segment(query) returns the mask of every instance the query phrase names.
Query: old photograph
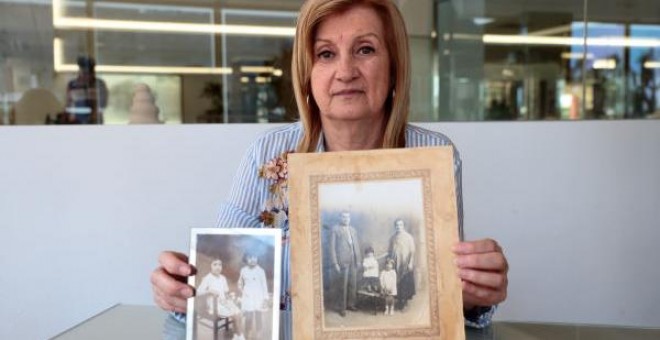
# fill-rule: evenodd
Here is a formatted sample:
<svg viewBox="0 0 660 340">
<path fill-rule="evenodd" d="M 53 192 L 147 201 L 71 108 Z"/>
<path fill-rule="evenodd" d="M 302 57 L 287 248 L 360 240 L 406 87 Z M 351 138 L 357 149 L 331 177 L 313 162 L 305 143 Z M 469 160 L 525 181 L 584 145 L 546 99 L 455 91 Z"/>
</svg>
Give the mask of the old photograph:
<svg viewBox="0 0 660 340">
<path fill-rule="evenodd" d="M 196 269 L 196 275 L 191 276 L 188 283 L 195 287 L 196 296 L 188 301 L 187 322 L 187 340 L 240 340 L 277 339 L 279 335 L 279 291 L 281 271 L 281 231 L 277 229 L 207 228 L 193 228 L 191 232 L 191 243 L 190 262 Z"/>
<path fill-rule="evenodd" d="M 292 248 L 292 283 L 294 336 L 299 338 L 332 339 L 367 339 L 386 338 L 409 339 L 460 339 L 464 338 L 461 287 L 451 247 L 458 239 L 458 221 L 453 171 L 453 153 L 451 147 L 358 151 L 315 154 L 289 154 L 291 240 L 296 246 Z"/>
<path fill-rule="evenodd" d="M 318 196 L 321 226 L 323 277 L 323 292 L 324 322 L 326 327 L 396 327 L 402 323 L 412 326 L 429 326 L 429 300 L 425 260 L 423 196 L 421 178 L 410 179 L 367 181 L 356 183 L 324 183 L 319 186 Z"/>
</svg>

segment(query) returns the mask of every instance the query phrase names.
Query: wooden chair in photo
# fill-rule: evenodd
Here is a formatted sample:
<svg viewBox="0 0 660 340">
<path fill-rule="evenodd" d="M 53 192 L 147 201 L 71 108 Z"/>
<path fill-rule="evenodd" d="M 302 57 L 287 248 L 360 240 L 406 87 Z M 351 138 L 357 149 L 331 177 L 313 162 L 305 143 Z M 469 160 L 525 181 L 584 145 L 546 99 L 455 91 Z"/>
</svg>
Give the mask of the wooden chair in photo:
<svg viewBox="0 0 660 340">
<path fill-rule="evenodd" d="M 197 312 L 197 324 L 213 329 L 213 340 L 219 340 L 219 331 L 220 329 L 224 328 L 225 332 L 228 332 L 230 326 L 233 322 L 230 317 L 218 315 L 218 297 L 207 292 L 206 294 L 200 295 L 195 298 L 195 308 Z M 207 303 L 209 298 L 211 298 L 213 307 L 211 312 Z"/>
<path fill-rule="evenodd" d="M 384 310 L 385 300 L 382 294 L 378 292 L 369 291 L 363 288 L 357 290 L 358 299 L 362 302 L 360 305 L 365 307 L 372 311 L 374 315 L 376 315 Z"/>
</svg>

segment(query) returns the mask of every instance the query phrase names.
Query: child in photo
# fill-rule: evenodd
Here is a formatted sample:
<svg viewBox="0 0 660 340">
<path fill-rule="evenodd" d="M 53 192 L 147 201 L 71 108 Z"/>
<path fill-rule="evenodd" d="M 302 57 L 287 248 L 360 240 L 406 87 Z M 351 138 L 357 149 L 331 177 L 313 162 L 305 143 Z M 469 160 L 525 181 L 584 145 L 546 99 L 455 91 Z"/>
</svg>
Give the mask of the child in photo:
<svg viewBox="0 0 660 340">
<path fill-rule="evenodd" d="M 365 254 L 362 265 L 363 265 L 363 287 L 366 291 L 375 293 L 379 291 L 379 267 L 378 262 L 375 256 L 373 247 L 370 246 L 365 249 Z"/>
<path fill-rule="evenodd" d="M 232 318 L 235 326 L 234 331 L 233 340 L 245 340 L 243 333 L 241 310 L 236 305 L 229 297 L 229 289 L 226 278 L 222 273 L 222 260 L 218 259 L 214 259 L 211 264 L 211 272 L 206 275 L 203 279 L 197 290 L 197 297 L 207 296 L 207 306 L 209 314 L 224 317 Z"/>
<path fill-rule="evenodd" d="M 262 326 L 262 312 L 268 309 L 268 301 L 269 297 L 267 281 L 264 269 L 258 264 L 258 260 L 256 255 L 247 251 L 243 258 L 246 265 L 241 268 L 238 286 L 242 293 L 241 302 L 241 309 L 245 315 L 246 323 L 246 332 L 250 338 L 260 338 Z"/>
<path fill-rule="evenodd" d="M 397 294 L 397 274 L 394 268 L 394 262 L 391 258 L 386 261 L 385 269 L 380 273 L 380 279 L 381 291 L 385 299 L 385 315 L 394 315 L 394 306 L 395 298 Z"/>
</svg>

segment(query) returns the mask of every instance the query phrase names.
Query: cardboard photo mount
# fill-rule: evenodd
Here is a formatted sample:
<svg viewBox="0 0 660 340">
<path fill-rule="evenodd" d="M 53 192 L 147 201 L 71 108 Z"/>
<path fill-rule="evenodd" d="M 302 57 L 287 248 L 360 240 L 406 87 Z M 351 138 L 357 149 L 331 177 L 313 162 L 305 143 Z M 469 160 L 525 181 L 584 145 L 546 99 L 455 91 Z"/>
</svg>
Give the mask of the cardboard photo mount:
<svg viewBox="0 0 660 340">
<path fill-rule="evenodd" d="M 448 340 L 465 339 L 461 285 L 451 248 L 459 239 L 456 193 L 454 173 L 453 146 L 438 147 L 319 153 L 293 153 L 288 155 L 290 224 L 291 232 L 293 327 L 294 339 L 379 339 L 386 338 L 409 339 L 433 339 Z M 425 263 L 422 273 L 416 272 L 417 285 L 425 288 L 429 302 L 420 313 L 426 317 L 418 322 L 411 322 L 400 315 L 389 318 L 386 326 L 378 326 L 378 318 L 384 317 L 376 315 L 372 317 L 363 312 L 354 312 L 345 316 L 349 321 L 352 315 L 368 321 L 348 322 L 344 325 L 333 324 L 328 319 L 336 317 L 328 311 L 331 301 L 324 301 L 324 248 L 322 230 L 328 226 L 321 221 L 323 209 L 319 196 L 322 189 L 337 184 L 353 184 L 357 193 L 366 186 L 378 188 L 373 192 L 382 192 L 394 183 L 407 180 L 419 181 L 421 194 L 419 211 L 423 211 L 420 223 L 423 232 L 422 247 L 416 256 Z M 383 202 L 382 198 L 372 197 L 374 209 L 379 209 L 377 202 Z M 357 202 L 361 207 L 368 206 L 372 202 Z M 384 234 L 390 232 L 389 226 L 382 226 Z M 398 195 L 397 191 L 390 191 L 394 201 Z"/>
</svg>

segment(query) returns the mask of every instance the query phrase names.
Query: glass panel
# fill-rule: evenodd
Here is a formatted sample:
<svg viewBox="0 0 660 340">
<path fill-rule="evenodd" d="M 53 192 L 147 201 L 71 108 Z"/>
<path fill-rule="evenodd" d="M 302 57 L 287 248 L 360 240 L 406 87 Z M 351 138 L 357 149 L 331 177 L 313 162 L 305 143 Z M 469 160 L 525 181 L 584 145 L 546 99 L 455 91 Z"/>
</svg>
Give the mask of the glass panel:
<svg viewBox="0 0 660 340">
<path fill-rule="evenodd" d="M 569 0 L 548 2 L 543 0 L 517 1 L 494 0 L 462 1 L 446 1 L 436 0 L 436 32 L 438 75 L 436 90 L 438 111 L 440 120 L 527 120 L 573 118 L 580 118 L 582 97 L 580 64 L 567 59 L 584 43 L 579 24 L 583 17 L 582 1 Z"/>
<path fill-rule="evenodd" d="M 302 0 L 155 0 L 136 2 L 121 0 L 0 0 L 0 124 L 90 123 L 123 124 L 143 122 L 174 124 L 185 123 L 279 122 L 297 120 L 297 110 L 291 86 L 290 64 L 295 20 Z M 418 0 L 397 2 L 406 21 L 410 39 L 412 68 L 411 121 L 543 120 L 658 118 L 660 114 L 658 82 L 660 74 L 660 2 L 651 0 L 603 1 L 569 0 Z M 94 75 L 82 73 L 77 63 L 81 56 L 83 65 L 95 64 Z M 144 105 L 134 105 L 135 100 L 144 100 Z M 144 116 L 136 117 L 140 107 Z"/>
<path fill-rule="evenodd" d="M 586 103 L 585 101 L 586 118 L 594 119 L 615 118 L 623 118 L 625 110 L 625 47 L 619 44 L 607 45 L 602 46 L 593 44 L 609 38 L 621 38 L 626 36 L 626 25 L 620 24 L 589 22 L 587 26 L 587 47 L 585 61 L 585 69 Z"/>
<path fill-rule="evenodd" d="M 626 118 L 630 117 L 634 118 L 641 117 L 660 119 L 660 44 L 655 44 L 654 46 L 646 47 L 637 46 L 631 47 L 628 53 L 630 79 L 627 83 L 631 88 L 626 92 L 629 100 L 627 100 L 628 106 L 624 112 Z M 653 25 L 630 24 L 630 37 L 633 39 L 660 39 L 660 18 L 655 17 L 655 21 L 659 24 Z"/>
<path fill-rule="evenodd" d="M 139 4 L 103 2 L 93 4 L 94 18 L 101 20 L 113 20 L 118 25 L 125 23 L 136 28 L 130 31 L 110 30 L 95 30 L 93 38 L 96 58 L 99 65 L 105 66 L 98 71 L 117 69 L 121 70 L 127 67 L 144 66 L 155 67 L 160 66 L 164 70 L 171 69 L 173 74 L 176 67 L 214 67 L 216 63 L 214 33 L 201 33 L 187 34 L 175 32 L 168 32 L 172 27 L 174 23 L 181 24 L 212 25 L 214 20 L 212 8 L 199 8 L 182 6 L 149 5 Z M 156 24 L 156 31 L 146 30 L 150 28 L 149 24 Z"/>
<path fill-rule="evenodd" d="M 262 123 L 271 122 L 294 121 L 297 117 L 297 109 L 291 83 L 290 68 L 293 39 L 293 35 L 284 33 L 276 35 L 222 35 L 223 67 L 232 70 L 231 74 L 224 74 L 223 79 L 223 92 L 224 104 L 222 108 L 225 122 L 257 122 Z M 297 11 L 285 11 L 222 9 L 221 14 L 221 23 L 228 25 L 242 25 L 254 27 L 264 26 L 289 30 L 296 25 Z"/>
<path fill-rule="evenodd" d="M 660 50 L 660 4 L 656 1 L 645 1 L 637 0 L 625 2 L 606 1 L 597 5 L 590 3 L 588 15 L 589 21 L 587 26 L 588 36 L 587 56 L 593 58 L 588 64 L 586 84 L 588 94 L 587 107 L 588 118 L 660 118 L 660 108 L 658 102 L 658 93 Z"/>
</svg>

